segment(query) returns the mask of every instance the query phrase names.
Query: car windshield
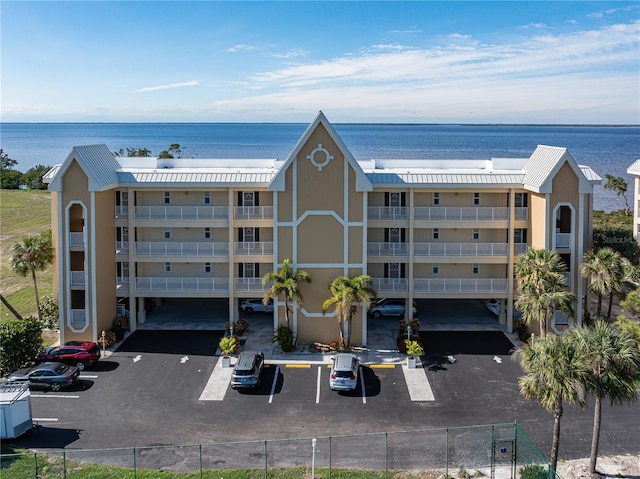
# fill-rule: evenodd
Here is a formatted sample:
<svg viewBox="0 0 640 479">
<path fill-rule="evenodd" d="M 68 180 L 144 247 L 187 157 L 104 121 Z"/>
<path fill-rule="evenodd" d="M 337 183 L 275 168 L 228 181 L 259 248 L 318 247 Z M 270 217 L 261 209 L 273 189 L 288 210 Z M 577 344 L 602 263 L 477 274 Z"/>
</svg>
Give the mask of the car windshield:
<svg viewBox="0 0 640 479">
<path fill-rule="evenodd" d="M 59 374 L 63 374 L 67 371 L 69 370 L 69 366 L 63 364 L 59 364 L 55 369 L 55 371 Z"/>
<path fill-rule="evenodd" d="M 236 370 L 236 375 L 249 375 L 253 374 L 254 370 L 253 367 L 252 369 L 248 369 Z"/>
</svg>

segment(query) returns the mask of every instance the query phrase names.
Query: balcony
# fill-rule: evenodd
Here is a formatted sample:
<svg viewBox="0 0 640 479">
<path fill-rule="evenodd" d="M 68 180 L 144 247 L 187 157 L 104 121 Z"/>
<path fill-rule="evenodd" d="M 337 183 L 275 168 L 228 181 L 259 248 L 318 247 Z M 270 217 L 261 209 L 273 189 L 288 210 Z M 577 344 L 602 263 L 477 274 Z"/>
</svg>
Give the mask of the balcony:
<svg viewBox="0 0 640 479">
<path fill-rule="evenodd" d="M 115 205 L 115 219 L 127 219 L 128 217 L 128 206 L 117 205 L 116 207 Z"/>
<path fill-rule="evenodd" d="M 273 219 L 273 206 L 238 206 L 234 208 L 234 219 L 239 220 L 252 220 L 269 219 Z"/>
<path fill-rule="evenodd" d="M 367 252 L 368 256 L 408 256 L 408 243 L 390 242 L 369 242 L 367 246 Z"/>
<path fill-rule="evenodd" d="M 475 278 L 415 278 L 414 281 L 414 292 L 441 293 L 464 293 L 495 292 L 506 293 L 508 286 L 507 279 Z"/>
<path fill-rule="evenodd" d="M 183 256 L 218 257 L 229 257 L 229 245 L 225 242 L 135 242 L 135 255 Z"/>
<path fill-rule="evenodd" d="M 69 235 L 69 246 L 72 247 L 85 247 L 84 232 L 70 232 Z"/>
<path fill-rule="evenodd" d="M 555 248 L 561 248 L 566 249 L 571 248 L 573 241 L 573 233 L 555 233 Z"/>
<path fill-rule="evenodd" d="M 86 282 L 86 272 L 84 271 L 71 271 L 70 280 L 70 285 L 73 286 L 78 286 L 80 287 L 85 286 Z"/>
<path fill-rule="evenodd" d="M 431 243 L 414 243 L 414 256 L 437 256 L 444 257 L 448 256 L 459 257 L 467 256 L 471 257 L 484 256 L 507 256 L 509 245 L 508 243 L 446 243 L 429 242 Z M 514 254 L 517 255 L 525 251 L 527 247 L 527 243 L 516 243 L 514 246 Z"/>
<path fill-rule="evenodd" d="M 234 254 L 242 256 L 265 255 L 272 256 L 274 251 L 273 246 L 273 242 L 234 242 Z"/>
<path fill-rule="evenodd" d="M 439 207 L 414 207 L 414 219 L 426 221 L 505 221 L 509 220 L 509 207 Z M 515 220 L 527 220 L 528 216 L 528 208 L 524 207 L 515 207 Z"/>
<path fill-rule="evenodd" d="M 244 292 L 246 291 L 263 293 L 269 290 L 270 285 L 263 285 L 262 278 L 258 277 L 259 278 L 254 277 L 250 278 L 235 278 L 235 290 L 239 292 Z"/>
<path fill-rule="evenodd" d="M 229 281 L 227 277 L 222 278 L 202 277 L 139 277 L 135 279 L 136 292 L 209 292 L 218 291 L 225 292 L 229 291 Z"/>
<path fill-rule="evenodd" d="M 116 241 L 115 249 L 116 255 L 128 255 L 129 251 L 129 242 L 127 241 Z"/>
<path fill-rule="evenodd" d="M 224 206 L 136 206 L 134 209 L 134 219 L 161 220 L 228 220 L 228 207 Z"/>
<path fill-rule="evenodd" d="M 372 286 L 376 292 L 408 292 L 408 280 L 405 278 L 372 278 Z"/>
<path fill-rule="evenodd" d="M 374 206 L 373 206 L 368 206 L 368 220 L 408 220 L 408 209 L 405 207 Z"/>
</svg>

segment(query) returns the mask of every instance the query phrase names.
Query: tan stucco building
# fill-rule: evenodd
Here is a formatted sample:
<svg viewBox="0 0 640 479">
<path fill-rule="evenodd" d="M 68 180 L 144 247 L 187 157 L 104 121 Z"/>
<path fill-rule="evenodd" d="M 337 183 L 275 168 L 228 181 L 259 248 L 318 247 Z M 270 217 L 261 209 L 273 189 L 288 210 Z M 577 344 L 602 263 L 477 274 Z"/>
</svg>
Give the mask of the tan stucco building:
<svg viewBox="0 0 640 479">
<path fill-rule="evenodd" d="M 328 285 L 336 276 L 370 274 L 379 297 L 402 298 L 408 304 L 415 300 L 436 299 L 499 300 L 500 312 L 498 319 L 509 331 L 513 328 L 514 262 L 528 246 L 558 250 L 568 267 L 568 283 L 577 296 L 576 318 L 582 318 L 586 286 L 577 269 L 584 252 L 591 246 L 593 186 L 601 180 L 589 167 L 579 166 L 565 148 L 538 146 L 529 158 L 497 158 L 477 160 L 356 160 L 321 111 L 284 161 L 272 160 L 174 159 L 115 157 L 106 145 L 75 146 L 65 161 L 47 175 L 52 196 L 53 233 L 56 255 L 54 288 L 60 304 L 62 340 L 96 339 L 102 330 L 109 328 L 120 307 L 128 309 L 132 331 L 145 320 L 146 298 L 228 298 L 228 316 L 237 320 L 239 299 L 263 296 L 262 275 L 278 269 L 288 257 L 294 268 L 309 271 L 313 283 L 300 285 L 306 302 L 293 310 L 293 326 L 299 341 L 329 341 L 339 338 L 337 321 L 329 321 L 320 306 L 329 295 Z M 352 343 L 367 344 L 367 314 L 359 307 L 352 334 Z M 283 303 L 275 301 L 274 326 L 284 319 Z M 564 328 L 567 322 L 559 317 L 549 327 Z"/>
</svg>

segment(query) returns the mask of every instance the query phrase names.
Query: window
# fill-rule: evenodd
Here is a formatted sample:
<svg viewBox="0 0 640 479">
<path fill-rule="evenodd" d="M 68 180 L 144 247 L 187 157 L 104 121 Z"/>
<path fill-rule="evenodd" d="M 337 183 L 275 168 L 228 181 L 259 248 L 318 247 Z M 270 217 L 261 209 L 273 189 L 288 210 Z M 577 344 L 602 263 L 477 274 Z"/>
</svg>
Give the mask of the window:
<svg viewBox="0 0 640 479">
<path fill-rule="evenodd" d="M 472 267 L 472 274 L 477 275 L 479 274 L 479 265 L 477 264 L 473 264 Z"/>
<path fill-rule="evenodd" d="M 406 233 L 405 228 L 385 228 L 385 242 L 390 243 L 404 243 L 406 240 Z"/>
<path fill-rule="evenodd" d="M 406 192 L 385 192 L 385 206 L 392 207 L 402 207 L 406 206 Z"/>
<path fill-rule="evenodd" d="M 438 275 L 439 273 L 439 265 L 437 264 L 433 264 L 432 267 L 432 274 L 434 275 Z"/>
<path fill-rule="evenodd" d="M 164 204 L 167 205 L 171 204 L 171 193 L 169 192 L 164 192 Z"/>
<path fill-rule="evenodd" d="M 472 232 L 472 239 L 475 240 L 479 240 L 480 238 L 480 231 L 478 228 L 474 228 Z"/>
<path fill-rule="evenodd" d="M 473 205 L 475 206 L 479 206 L 480 204 L 480 193 L 476 192 L 477 193 L 474 193 L 473 201 Z"/>
<path fill-rule="evenodd" d="M 171 273 L 172 269 L 171 263 L 170 262 L 166 262 L 164 265 L 165 274 L 166 273 Z"/>
<path fill-rule="evenodd" d="M 439 240 L 440 238 L 439 230 L 438 228 L 434 228 L 432 231 L 432 239 L 435 240 Z"/>
<path fill-rule="evenodd" d="M 212 272 L 211 263 L 204 263 L 204 272 L 206 273 L 210 273 Z"/>
<path fill-rule="evenodd" d="M 527 193 L 515 193 L 515 206 L 518 207 L 527 207 L 528 200 L 528 196 Z"/>
<path fill-rule="evenodd" d="M 384 278 L 389 279 L 397 279 L 405 277 L 405 263 L 385 263 L 384 268 Z"/>
<path fill-rule="evenodd" d="M 436 206 L 440 204 L 440 193 L 438 192 L 434 192 L 433 195 L 433 205 Z"/>
<path fill-rule="evenodd" d="M 211 203 L 211 196 L 210 192 L 204 192 L 203 195 L 203 204 L 206 205 L 210 205 Z"/>
<path fill-rule="evenodd" d="M 515 229 L 514 230 L 514 243 L 526 243 L 527 241 L 527 230 L 522 228 L 517 228 Z"/>
<path fill-rule="evenodd" d="M 171 239 L 171 228 L 164 228 L 164 239 Z"/>
<path fill-rule="evenodd" d="M 249 227 L 239 228 L 238 234 L 239 236 L 238 238 L 239 242 L 255 242 L 259 241 L 259 228 Z"/>
<path fill-rule="evenodd" d="M 209 227 L 205 227 L 204 230 L 204 239 L 211 239 L 211 228 Z"/>
</svg>

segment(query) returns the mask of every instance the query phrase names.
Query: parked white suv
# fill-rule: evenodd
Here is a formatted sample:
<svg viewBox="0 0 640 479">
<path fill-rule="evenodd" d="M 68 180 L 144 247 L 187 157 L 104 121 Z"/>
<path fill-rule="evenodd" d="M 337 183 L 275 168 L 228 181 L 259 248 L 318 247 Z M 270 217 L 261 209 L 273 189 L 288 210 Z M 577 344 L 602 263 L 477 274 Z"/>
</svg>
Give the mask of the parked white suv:
<svg viewBox="0 0 640 479">
<path fill-rule="evenodd" d="M 262 299 L 255 298 L 253 299 L 248 299 L 243 301 L 240 307 L 241 310 L 246 313 L 261 312 L 271 313 L 274 309 L 272 300 L 270 300 L 266 306 L 263 304 Z"/>
</svg>

